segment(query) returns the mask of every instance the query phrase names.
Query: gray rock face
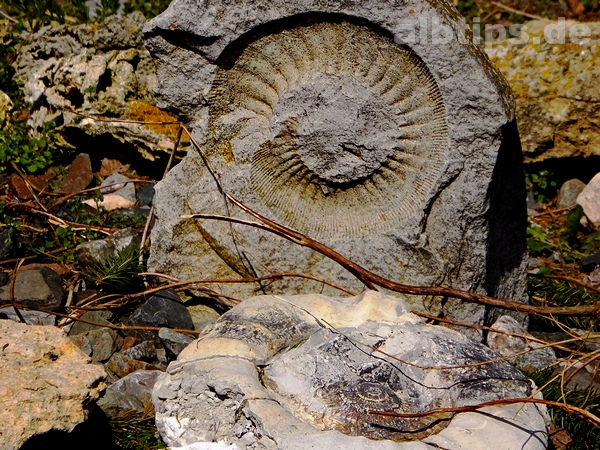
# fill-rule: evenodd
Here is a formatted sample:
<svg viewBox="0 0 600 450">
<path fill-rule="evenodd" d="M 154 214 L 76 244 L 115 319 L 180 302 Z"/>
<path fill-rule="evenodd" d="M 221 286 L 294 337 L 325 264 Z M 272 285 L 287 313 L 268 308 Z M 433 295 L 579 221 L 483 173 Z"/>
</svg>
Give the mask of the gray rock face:
<svg viewBox="0 0 600 450">
<path fill-rule="evenodd" d="M 94 403 L 105 387 L 105 372 L 101 366 L 92 364 L 59 329 L 51 326 L 31 326 L 4 320 L 0 324 L 0 415 L 2 426 L 0 432 L 0 449 L 7 450 L 18 449 L 31 436 L 42 434 L 51 430 L 70 431 L 87 418 Z"/>
<path fill-rule="evenodd" d="M 157 428 L 170 448 L 213 442 L 230 449 L 260 448 L 265 449 L 380 449 L 485 448 L 485 443 L 502 435 L 497 449 L 544 449 L 547 439 L 544 422 L 544 408 L 531 405 L 506 405 L 484 410 L 484 414 L 470 413 L 454 415 L 442 412 L 422 417 L 391 417 L 368 412 L 418 413 L 438 408 L 472 405 L 491 400 L 526 397 L 531 394 L 530 382 L 506 361 L 495 361 L 497 354 L 457 332 L 443 327 L 427 325 L 410 312 L 404 300 L 369 291 L 360 296 L 342 300 L 316 295 L 288 296 L 262 296 L 248 299 L 225 314 L 195 342 L 189 345 L 158 379 L 153 391 Z"/>
<path fill-rule="evenodd" d="M 390 2 L 286 1 L 199 2 L 180 0 L 145 26 L 146 43 L 158 66 L 160 105 L 175 109 L 188 120 L 223 189 L 262 215 L 322 241 L 361 265 L 385 277 L 410 284 L 445 285 L 526 301 L 524 259 L 525 193 L 519 170 L 520 152 L 510 89 L 482 52 L 465 39 L 464 22 L 447 2 L 408 1 L 394 8 Z M 306 273 L 332 280 L 360 292 L 362 285 L 337 265 L 319 255 L 257 229 L 211 221 L 181 219 L 182 214 L 205 213 L 248 217 L 232 205 L 226 206 L 213 177 L 197 152 L 193 151 L 156 188 L 157 223 L 153 230 L 150 269 L 186 280 L 202 278 L 234 278 L 266 274 L 268 270 Z M 462 321 L 483 322 L 486 314 L 485 308 L 434 298 L 413 298 L 413 307 Z M 395 42 L 413 42 L 412 32 L 419 34 L 420 18 L 447 27 L 454 39 L 442 45 L 424 41 L 402 45 Z M 324 289 L 318 282 L 287 278 L 261 288 L 266 292 L 307 292 Z M 221 287 L 224 294 L 245 297 L 261 287 L 240 284 Z"/>
<path fill-rule="evenodd" d="M 140 326 L 148 326 L 187 329 L 192 330 L 194 327 L 192 319 L 190 314 L 183 303 L 175 292 L 171 290 L 165 290 L 153 296 L 149 299 L 141 306 L 135 310 L 127 320 L 127 325 Z M 125 333 L 130 336 L 134 336 L 143 339 L 152 339 L 158 335 L 157 331 L 135 330 L 126 330 Z"/>
<path fill-rule="evenodd" d="M 64 295 L 61 277 L 51 269 L 47 267 L 40 267 L 28 270 L 22 270 L 17 273 L 14 285 L 14 298 L 16 303 L 27 306 L 48 309 L 54 309 L 60 307 L 62 303 Z M 10 283 L 0 288 L 0 304 L 11 302 L 10 295 Z"/>
<path fill-rule="evenodd" d="M 487 345 L 493 350 L 506 357 L 513 356 L 509 361 L 521 370 L 528 371 L 533 371 L 543 369 L 554 366 L 557 360 L 554 350 L 550 347 L 546 347 L 537 341 L 528 339 L 531 335 L 517 322 L 511 316 L 502 316 L 491 326 L 492 330 L 496 330 L 500 332 L 489 331 L 487 339 Z"/>
</svg>

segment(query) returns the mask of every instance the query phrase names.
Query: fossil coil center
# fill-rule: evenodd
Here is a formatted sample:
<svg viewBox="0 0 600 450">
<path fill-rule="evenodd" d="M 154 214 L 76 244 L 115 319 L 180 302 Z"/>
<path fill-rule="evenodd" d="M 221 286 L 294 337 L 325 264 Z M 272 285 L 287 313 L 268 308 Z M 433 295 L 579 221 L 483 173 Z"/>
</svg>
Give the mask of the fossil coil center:
<svg viewBox="0 0 600 450">
<path fill-rule="evenodd" d="M 209 156 L 221 158 L 223 170 L 230 170 L 235 183 L 240 182 L 239 174 L 249 167 L 248 186 L 275 219 L 287 226 L 318 239 L 361 238 L 420 221 L 444 168 L 445 154 L 448 149 L 448 133 L 443 100 L 435 80 L 425 64 L 411 49 L 395 44 L 392 38 L 368 26 L 342 21 L 336 22 L 300 23 L 296 26 L 259 37 L 232 53 L 230 66 L 220 68 L 215 77 L 209 98 Z"/>
<path fill-rule="evenodd" d="M 271 124 L 275 137 L 281 130 L 282 124 L 297 123 L 295 135 L 297 142 L 297 154 L 309 170 L 320 178 L 335 183 L 349 183 L 369 176 L 381 166 L 393 151 L 400 135 L 396 119 L 382 99 L 372 95 L 367 86 L 362 85 L 354 78 L 346 74 L 332 75 L 315 73 L 310 77 L 310 82 L 301 84 L 287 92 L 274 107 Z"/>
</svg>

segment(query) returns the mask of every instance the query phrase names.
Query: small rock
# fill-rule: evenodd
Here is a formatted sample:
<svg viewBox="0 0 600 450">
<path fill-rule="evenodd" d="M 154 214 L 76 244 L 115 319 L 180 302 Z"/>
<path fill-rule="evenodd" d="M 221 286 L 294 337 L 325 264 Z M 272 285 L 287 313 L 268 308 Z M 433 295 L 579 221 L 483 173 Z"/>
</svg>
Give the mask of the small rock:
<svg viewBox="0 0 600 450">
<path fill-rule="evenodd" d="M 124 339 L 123 344 L 121 350 L 121 352 L 123 352 L 131 348 L 132 348 L 139 343 L 138 339 L 134 337 L 126 336 Z"/>
<path fill-rule="evenodd" d="M 100 192 L 104 194 L 111 194 L 119 196 L 130 202 L 132 204 L 134 204 L 136 200 L 136 196 L 134 184 L 130 182 L 128 177 L 119 173 L 115 173 L 104 180 L 101 185 L 106 187 L 101 188 Z"/>
<path fill-rule="evenodd" d="M 8 278 L 8 273 L 3 271 L 0 271 L 0 287 L 6 285 L 8 281 L 9 277 Z"/>
<path fill-rule="evenodd" d="M 58 274 L 46 266 L 28 270 L 22 270 L 17 273 L 14 288 L 15 303 L 35 308 L 54 309 L 61 306 L 64 294 L 61 277 Z M 0 288 L 0 304 L 10 302 L 10 285 L 6 285 Z"/>
<path fill-rule="evenodd" d="M 174 290 L 165 290 L 153 296 L 141 306 L 133 312 L 126 322 L 127 325 L 136 326 L 148 326 L 187 329 L 192 330 L 194 326 L 190 314 L 185 306 Z M 142 330 L 126 330 L 125 333 L 131 336 L 136 336 L 142 339 L 151 339 L 157 335 L 158 332 Z"/>
<path fill-rule="evenodd" d="M 114 417 L 124 410 L 131 409 L 138 411 L 144 411 L 147 404 L 152 401 L 151 395 L 153 387 L 157 379 L 161 372 L 157 370 L 139 370 L 122 378 L 109 386 L 106 391 L 104 397 L 97 403 L 109 416 Z"/>
<path fill-rule="evenodd" d="M 600 286 L 600 267 L 596 267 L 590 274 L 583 277 L 583 280 L 584 284 L 588 285 L 594 288 L 599 288 Z"/>
<path fill-rule="evenodd" d="M 600 173 L 597 173 L 577 197 L 577 203 L 582 206 L 584 213 L 589 220 L 591 222 L 596 226 L 600 225 Z"/>
<path fill-rule="evenodd" d="M 600 264 L 600 251 L 593 254 L 583 258 L 580 260 L 581 268 L 581 272 L 591 272 L 597 268 Z"/>
<path fill-rule="evenodd" d="M 0 416 L 1 429 L 0 449 L 18 449 L 30 437 L 53 430 L 70 432 L 88 417 L 92 406 L 106 386 L 104 369 L 98 365 L 90 364 L 89 359 L 79 351 L 60 329 L 47 326 L 30 326 L 5 320 L 0 327 Z"/>
<path fill-rule="evenodd" d="M 139 190 L 137 196 L 140 206 L 151 206 L 155 193 L 154 184 L 148 184 Z"/>
<path fill-rule="evenodd" d="M 9 254 L 13 247 L 13 244 L 11 235 L 9 231 L 10 230 L 5 230 L 0 233 L 0 259 L 2 259 L 8 254 Z"/>
<path fill-rule="evenodd" d="M 121 353 L 114 353 L 104 365 L 107 370 L 111 372 L 119 378 L 122 378 L 138 370 L 148 370 L 154 367 L 147 363 L 133 359 Z"/>
<path fill-rule="evenodd" d="M 102 325 L 111 325 L 110 320 L 113 316 L 112 312 L 108 311 L 89 311 L 85 313 L 80 317 L 84 321 L 95 323 L 99 325 L 94 325 L 81 321 L 76 321 L 71 328 L 68 334 L 71 336 L 102 328 Z"/>
<path fill-rule="evenodd" d="M 109 389 L 110 385 L 105 392 L 102 398 L 96 403 L 109 418 L 115 418 L 124 412 L 130 410 L 144 412 L 144 404 L 137 398 L 133 395 Z"/>
<path fill-rule="evenodd" d="M 202 304 L 190 305 L 188 301 L 186 306 L 192 318 L 195 330 L 200 331 L 204 330 L 208 326 L 215 322 L 220 316 L 218 312 L 208 306 Z"/>
<path fill-rule="evenodd" d="M 59 182 L 55 191 L 59 193 L 70 194 L 79 192 L 87 188 L 88 185 L 92 182 L 93 178 L 90 156 L 84 153 L 79 153 L 68 167 L 66 174 L 63 179 Z"/>
<path fill-rule="evenodd" d="M 132 228 L 127 228 L 118 231 L 106 239 L 96 240 L 87 242 L 76 247 L 76 256 L 81 263 L 92 265 L 104 261 L 111 256 L 117 256 L 119 252 L 126 248 L 131 247 L 139 248 L 141 244 L 141 240 L 136 231 Z"/>
<path fill-rule="evenodd" d="M 192 342 L 194 341 L 194 337 L 173 331 L 167 328 L 160 328 L 158 335 L 167 353 L 167 356 L 172 359 L 176 359 L 179 354 L 186 347 Z"/>
<path fill-rule="evenodd" d="M 509 360 L 519 369 L 529 371 L 543 369 L 552 366 L 556 361 L 556 356 L 551 347 L 545 347 L 540 343 L 528 340 L 527 337 L 532 337 L 513 317 L 505 315 L 500 317 L 492 326 L 492 329 L 504 332 L 505 333 L 498 333 L 491 331 L 488 333 L 487 344 L 491 349 L 497 351 L 500 355 L 505 356 L 518 355 Z M 516 334 L 524 337 L 511 335 Z M 527 353 L 519 354 L 523 352 Z"/>
<path fill-rule="evenodd" d="M 124 340 L 119 336 L 115 330 L 108 328 L 99 328 L 80 334 L 71 337 L 74 343 L 80 347 L 84 353 L 91 357 L 93 362 L 106 362 L 115 352 L 119 350 Z"/>
<path fill-rule="evenodd" d="M 569 208 L 575 206 L 577 203 L 577 199 L 578 195 L 582 192 L 586 185 L 581 180 L 577 179 L 571 179 L 562 184 L 558 194 L 556 207 L 561 208 Z"/>
<path fill-rule="evenodd" d="M 143 341 L 143 342 L 128 349 L 120 351 L 122 354 L 133 359 L 148 362 L 153 362 L 157 360 L 157 350 L 155 344 L 151 341 Z M 131 339 L 131 337 L 128 338 Z"/>
<path fill-rule="evenodd" d="M 29 325 L 56 325 L 56 315 L 40 311 L 28 310 L 21 310 L 18 310 L 28 326 Z M 8 319 L 16 322 L 20 322 L 20 319 L 12 306 L 0 307 L 0 319 Z"/>
<path fill-rule="evenodd" d="M 536 201 L 532 192 L 528 190 L 526 198 L 526 203 L 528 214 L 529 216 L 534 215 L 539 211 L 543 209 L 543 207 Z"/>
</svg>

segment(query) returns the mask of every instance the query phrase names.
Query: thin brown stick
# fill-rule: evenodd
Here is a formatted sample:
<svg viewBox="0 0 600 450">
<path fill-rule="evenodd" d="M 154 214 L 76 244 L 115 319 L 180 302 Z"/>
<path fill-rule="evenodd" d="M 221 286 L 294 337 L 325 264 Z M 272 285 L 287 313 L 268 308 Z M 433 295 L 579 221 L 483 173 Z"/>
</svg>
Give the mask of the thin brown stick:
<svg viewBox="0 0 600 450">
<path fill-rule="evenodd" d="M 490 1 L 491 4 L 507 11 L 510 12 L 521 15 L 521 16 L 533 19 L 539 20 L 543 20 L 544 18 L 538 15 L 533 14 L 525 12 L 526 11 L 518 10 L 516 9 L 495 1 Z"/>
<path fill-rule="evenodd" d="M 375 285 L 397 292 L 413 295 L 430 295 L 454 298 L 468 302 L 503 308 L 529 314 L 554 315 L 591 316 L 600 318 L 600 302 L 590 305 L 570 307 L 540 307 L 465 291 L 453 288 L 432 286 L 413 286 L 395 282 L 384 278 L 366 269 L 327 246 L 303 234 L 275 222 L 257 213 L 230 195 L 225 194 L 230 201 L 248 214 L 261 222 L 260 224 L 250 221 L 227 216 L 196 214 L 184 217 L 194 217 L 221 220 L 253 226 L 275 234 L 299 245 L 309 248 L 322 254 L 339 264 L 355 276 L 370 289 L 375 289 Z"/>
<path fill-rule="evenodd" d="M 10 300 L 14 310 L 21 323 L 27 323 L 19 310 L 15 298 L 15 286 L 17 274 L 24 260 L 22 258 L 17 264 L 12 278 L 10 283 L 9 290 Z"/>
<path fill-rule="evenodd" d="M 600 418 L 590 412 L 578 407 L 565 403 L 533 398 L 512 398 L 485 402 L 473 405 L 459 407 L 441 408 L 429 410 L 425 412 L 408 414 L 373 410 L 367 410 L 367 413 L 372 414 L 394 417 L 411 418 L 424 417 L 430 415 L 442 413 L 453 413 L 474 412 L 482 408 L 490 406 L 494 406 L 510 404 L 527 403 L 543 404 L 549 406 L 560 408 L 577 415 L 582 418 L 586 419 L 600 429 Z"/>
</svg>

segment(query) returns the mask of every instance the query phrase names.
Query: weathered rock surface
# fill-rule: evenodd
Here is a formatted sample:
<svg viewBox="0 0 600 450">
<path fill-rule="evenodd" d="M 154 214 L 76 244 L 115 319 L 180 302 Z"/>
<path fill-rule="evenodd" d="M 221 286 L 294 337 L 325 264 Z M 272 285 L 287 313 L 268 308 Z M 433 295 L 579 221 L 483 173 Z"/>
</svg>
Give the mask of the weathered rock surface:
<svg viewBox="0 0 600 450">
<path fill-rule="evenodd" d="M 104 382 L 105 372 L 101 366 L 91 364 L 88 358 L 57 328 L 50 326 L 29 326 L 5 320 L 0 323 L 0 415 L 0 449 L 7 450 L 18 449 L 29 437 L 52 430 L 70 431 L 86 419 L 95 401 L 105 386 Z"/>
<path fill-rule="evenodd" d="M 573 179 L 565 181 L 561 187 L 558 194 L 556 204 L 557 208 L 569 208 L 575 206 L 577 203 L 577 198 L 586 185 L 585 183 L 578 179 Z"/>
<path fill-rule="evenodd" d="M 506 357 L 512 357 L 508 360 L 521 370 L 528 371 L 533 371 L 548 368 L 555 364 L 557 359 L 553 349 L 543 344 L 532 338 L 522 326 L 513 318 L 509 316 L 501 316 L 491 327 L 494 331 L 489 331 L 487 339 L 487 345 L 493 350 Z"/>
<path fill-rule="evenodd" d="M 591 222 L 596 226 L 600 226 L 600 173 L 597 173 L 577 197 L 577 203 L 582 206 L 584 213 L 589 220 Z"/>
<path fill-rule="evenodd" d="M 152 159 L 173 148 L 178 127 L 169 126 L 132 124 L 106 121 L 98 121 L 70 112 L 74 111 L 88 115 L 98 115 L 102 117 L 150 121 L 174 120 L 172 116 L 159 110 L 154 104 L 153 88 L 156 81 L 155 68 L 148 52 L 142 45 L 142 29 L 145 19 L 141 13 L 133 13 L 123 17 L 111 16 L 99 25 L 57 26 L 52 25 L 42 28 L 27 40 L 29 44 L 21 46 L 15 63 L 16 77 L 24 82 L 25 101 L 34 104 L 30 122 L 34 129 L 41 127 L 44 122 L 53 120 L 58 124 L 63 124 L 60 129 L 65 140 L 77 143 L 84 135 L 112 137 L 112 146 L 116 142 L 127 143 L 138 149 L 145 157 Z"/>
<path fill-rule="evenodd" d="M 117 256 L 122 251 L 128 248 L 139 248 L 141 244 L 141 238 L 133 228 L 126 228 L 118 231 L 105 239 L 89 241 L 79 245 L 76 248 L 76 255 L 80 262 L 91 265 L 105 261 L 107 258 Z"/>
<path fill-rule="evenodd" d="M 146 42 L 158 66 L 158 99 L 188 120 L 224 190 L 260 214 L 316 238 L 361 265 L 385 277 L 410 284 L 445 285 L 525 301 L 525 192 L 519 168 L 521 156 L 509 86 L 481 51 L 464 36 L 465 23 L 454 8 L 445 2 L 409 0 L 394 8 L 389 2 L 287 1 L 200 2 L 180 0 L 145 26 Z M 196 151 L 192 151 L 156 188 L 157 223 L 152 234 L 151 270 L 171 274 L 182 280 L 263 275 L 269 270 L 308 273 L 360 291 L 363 286 L 338 265 L 321 256 L 261 230 L 217 221 L 181 219 L 192 212 L 249 217 L 232 205 L 227 208 L 215 180 Z M 417 297 L 411 301 L 414 307 L 458 320 L 485 321 L 484 307 Z M 422 18 L 448 29 L 454 39 L 442 45 L 423 42 L 400 45 L 393 42 L 411 42 Z M 334 292 L 317 282 L 288 278 L 263 286 L 266 292 Z M 259 290 L 259 285 L 223 285 L 223 293 L 243 298 Z"/>
<path fill-rule="evenodd" d="M 54 309 L 62 305 L 64 294 L 61 277 L 54 271 L 47 267 L 43 266 L 27 270 L 21 270 L 17 272 L 14 287 L 14 299 L 16 303 L 26 306 L 48 309 Z M 11 303 L 10 292 L 10 283 L 0 288 L 0 304 Z"/>
<path fill-rule="evenodd" d="M 600 101 L 600 85 L 597 78 L 600 71 L 600 60 L 597 56 L 600 31 L 600 23 L 580 23 L 561 20 L 554 22 L 544 20 L 525 23 L 521 37 L 504 40 L 489 47 L 486 52 L 507 79 L 516 95 L 517 118 L 525 160 L 531 162 L 564 157 L 600 155 L 600 120 L 598 112 Z M 589 36 L 581 35 L 581 27 L 587 27 Z"/>
<path fill-rule="evenodd" d="M 153 296 L 133 312 L 127 320 L 126 324 L 133 326 L 147 326 L 185 329 L 194 330 L 193 321 L 185 306 L 175 291 L 169 290 L 159 292 Z M 157 331 L 137 330 L 125 330 L 127 335 L 133 336 L 143 339 L 152 339 L 158 335 Z"/>
<path fill-rule="evenodd" d="M 226 313 L 196 341 L 188 346 L 158 379 L 153 391 L 157 427 L 169 447 L 218 448 L 307 449 L 383 449 L 484 448 L 493 441 L 497 449 L 545 449 L 547 440 L 544 408 L 530 404 L 484 408 L 483 413 L 447 414 L 410 418 L 401 418 L 369 414 L 368 410 L 407 413 L 416 413 L 439 407 L 471 405 L 490 400 L 525 397 L 531 394 L 530 382 L 509 363 L 494 361 L 499 354 L 455 331 L 427 324 L 410 312 L 404 300 L 368 290 L 360 296 L 341 300 L 317 295 L 285 296 L 261 296 L 248 299 Z"/>
<path fill-rule="evenodd" d="M 119 336 L 115 330 L 108 328 L 99 328 L 75 335 L 70 337 L 73 342 L 87 355 L 91 357 L 93 362 L 106 362 L 114 353 L 120 349 L 124 340 Z"/>
<path fill-rule="evenodd" d="M 107 415 L 113 417 L 126 410 L 134 410 L 143 412 L 147 404 L 152 401 L 151 396 L 152 390 L 157 378 L 161 372 L 156 370 L 139 370 L 122 378 L 109 386 L 103 396 L 97 403 Z"/>
</svg>

